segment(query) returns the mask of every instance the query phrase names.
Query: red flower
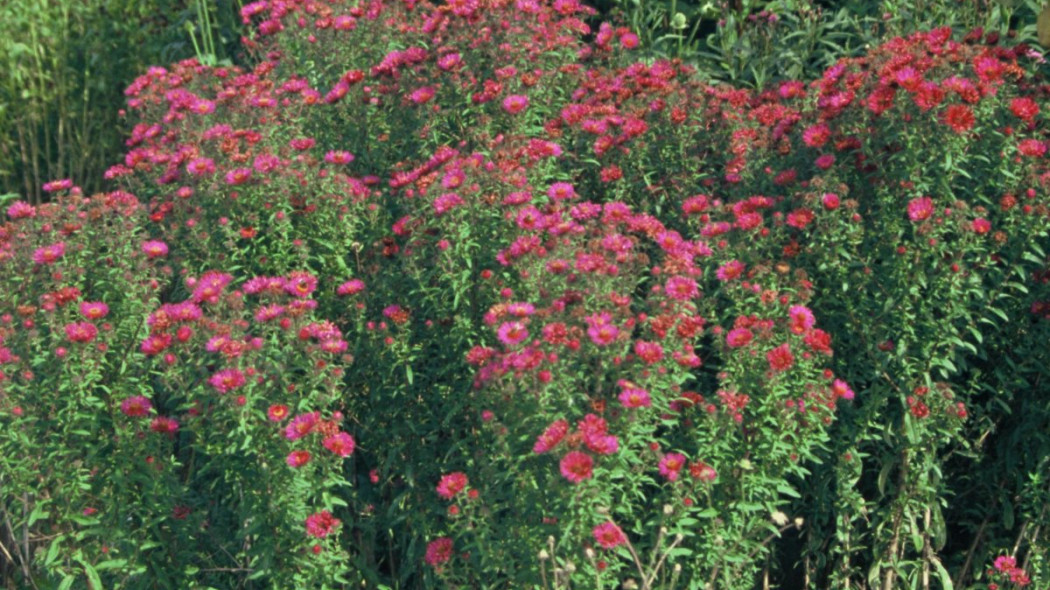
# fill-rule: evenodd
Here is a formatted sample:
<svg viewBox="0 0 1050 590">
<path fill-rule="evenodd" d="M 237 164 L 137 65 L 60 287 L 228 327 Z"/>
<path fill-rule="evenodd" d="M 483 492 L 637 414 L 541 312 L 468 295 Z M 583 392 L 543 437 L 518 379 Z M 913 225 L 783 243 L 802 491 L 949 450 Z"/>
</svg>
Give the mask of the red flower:
<svg viewBox="0 0 1050 590">
<path fill-rule="evenodd" d="M 780 372 L 788 370 L 793 366 L 794 358 L 792 354 L 788 343 L 784 343 L 768 352 L 766 356 L 770 366 L 770 369 L 774 372 Z"/>
<path fill-rule="evenodd" d="M 957 133 L 962 133 L 969 130 L 975 125 L 976 121 L 975 117 L 971 109 L 964 105 L 956 104 L 948 107 L 943 116 L 944 123 L 950 127 Z"/>
<path fill-rule="evenodd" d="M 318 538 L 323 538 L 330 534 L 341 525 L 341 521 L 333 517 L 326 509 L 307 517 L 306 522 L 306 530 L 308 535 Z"/>
</svg>

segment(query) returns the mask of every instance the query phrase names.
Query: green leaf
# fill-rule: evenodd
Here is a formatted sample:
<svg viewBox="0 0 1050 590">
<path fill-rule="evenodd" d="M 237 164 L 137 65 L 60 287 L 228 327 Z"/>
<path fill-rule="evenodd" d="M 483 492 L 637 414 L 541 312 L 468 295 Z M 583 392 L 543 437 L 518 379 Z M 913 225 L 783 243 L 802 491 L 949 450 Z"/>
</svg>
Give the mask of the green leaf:
<svg viewBox="0 0 1050 590">
<path fill-rule="evenodd" d="M 104 590 L 101 580 L 95 568 L 82 558 L 78 557 L 77 556 L 76 561 L 81 564 L 89 581 L 90 587 L 93 590 Z"/>
</svg>

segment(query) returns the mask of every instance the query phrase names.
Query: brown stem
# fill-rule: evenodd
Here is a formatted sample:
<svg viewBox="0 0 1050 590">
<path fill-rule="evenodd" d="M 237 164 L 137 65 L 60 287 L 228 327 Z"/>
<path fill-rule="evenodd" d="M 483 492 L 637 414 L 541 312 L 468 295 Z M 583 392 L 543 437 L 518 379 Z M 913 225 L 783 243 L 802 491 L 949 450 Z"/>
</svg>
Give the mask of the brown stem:
<svg viewBox="0 0 1050 590">
<path fill-rule="evenodd" d="M 966 559 L 962 567 L 957 574 L 956 578 L 953 582 L 953 587 L 961 587 L 966 580 L 969 571 L 972 565 L 973 558 L 977 547 L 979 545 L 990 519 L 990 515 L 986 515 L 977 532 L 974 539 L 971 544 L 967 553 Z"/>
</svg>

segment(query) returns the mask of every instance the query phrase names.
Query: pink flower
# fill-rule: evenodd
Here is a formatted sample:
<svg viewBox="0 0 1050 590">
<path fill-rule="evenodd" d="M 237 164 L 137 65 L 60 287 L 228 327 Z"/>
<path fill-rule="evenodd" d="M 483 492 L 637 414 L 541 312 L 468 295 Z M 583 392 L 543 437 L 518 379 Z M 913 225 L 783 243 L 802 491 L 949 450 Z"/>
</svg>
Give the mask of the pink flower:
<svg viewBox="0 0 1050 590">
<path fill-rule="evenodd" d="M 612 522 L 608 522 L 596 526 L 593 530 L 593 536 L 598 545 L 605 549 L 612 549 L 618 546 L 625 544 L 627 541 L 626 537 L 620 528 Z"/>
<path fill-rule="evenodd" d="M 295 450 L 288 455 L 286 461 L 288 465 L 294 468 L 298 468 L 301 467 L 309 462 L 311 458 L 311 454 L 307 451 L 303 450 Z"/>
<path fill-rule="evenodd" d="M 65 246 L 64 242 L 60 242 L 35 250 L 32 258 L 35 263 L 40 264 L 50 264 L 55 262 L 65 254 Z"/>
<path fill-rule="evenodd" d="M 738 348 L 749 344 L 753 338 L 752 332 L 746 328 L 735 328 L 727 333 L 726 338 L 727 345 L 733 348 Z"/>
<path fill-rule="evenodd" d="M 659 464 L 659 473 L 669 481 L 677 481 L 681 469 L 686 465 L 686 458 L 682 455 L 678 453 L 668 453 L 664 455 Z"/>
<path fill-rule="evenodd" d="M 625 49 L 631 49 L 636 48 L 639 44 L 639 38 L 635 33 L 631 32 L 626 32 L 620 36 L 619 40 L 621 45 Z"/>
<path fill-rule="evenodd" d="M 433 567 L 437 567 L 447 562 L 451 559 L 453 548 L 453 540 L 447 537 L 443 537 L 430 542 L 427 546 L 425 554 L 425 560 L 427 564 Z"/>
<path fill-rule="evenodd" d="M 306 522 L 306 531 L 308 535 L 318 538 L 323 538 L 330 534 L 341 525 L 341 521 L 333 517 L 327 509 L 307 517 Z"/>
<path fill-rule="evenodd" d="M 339 432 L 324 439 L 323 446 L 336 455 L 342 457 L 347 457 L 352 454 L 355 448 L 355 440 L 347 433 L 343 432 Z"/>
<path fill-rule="evenodd" d="M 664 290 L 667 296 L 680 301 L 687 301 L 696 298 L 699 293 L 697 284 L 692 278 L 677 276 L 673 276 L 665 282 Z"/>
<path fill-rule="evenodd" d="M 576 197 L 578 197 L 572 184 L 565 182 L 558 182 L 552 184 L 548 190 L 547 195 L 553 201 L 561 201 L 570 200 Z"/>
<path fill-rule="evenodd" d="M 794 362 L 794 357 L 787 342 L 767 352 L 766 358 L 773 373 L 785 371 L 791 368 Z"/>
<path fill-rule="evenodd" d="M 350 152 L 342 150 L 334 150 L 326 153 L 325 158 L 324 158 L 326 162 L 334 164 L 346 164 L 351 162 L 354 160 L 354 156 Z"/>
<path fill-rule="evenodd" d="M 285 438 L 288 440 L 297 440 L 312 432 L 320 420 L 320 412 L 311 412 L 311 413 L 299 415 L 294 418 L 285 429 Z"/>
<path fill-rule="evenodd" d="M 579 451 L 571 451 L 563 457 L 560 463 L 560 470 L 562 475 L 568 480 L 573 483 L 578 483 L 593 476 L 593 459 L 588 455 Z"/>
<path fill-rule="evenodd" d="M 365 284 L 360 279 L 352 279 L 340 285 L 337 289 L 337 294 L 341 296 L 347 296 L 356 294 L 364 290 Z"/>
<path fill-rule="evenodd" d="M 831 387 L 832 392 L 835 398 L 842 398 L 848 400 L 854 400 L 854 393 L 847 383 L 840 379 L 836 379 L 833 383 Z"/>
<path fill-rule="evenodd" d="M 23 201 L 15 201 L 7 210 L 8 216 L 12 219 L 31 218 L 36 217 L 37 211 L 35 207 Z"/>
<path fill-rule="evenodd" d="M 649 394 L 646 390 L 638 388 L 625 388 L 618 397 L 623 406 L 628 408 L 651 407 L 651 398 Z"/>
<path fill-rule="evenodd" d="M 150 430 L 160 434 L 173 434 L 179 429 L 179 424 L 177 420 L 167 417 L 155 417 L 150 424 Z"/>
<path fill-rule="evenodd" d="M 808 330 L 813 327 L 815 320 L 812 312 L 807 307 L 797 305 L 791 307 L 789 311 L 790 325 L 790 331 L 796 334 L 804 334 Z"/>
<path fill-rule="evenodd" d="M 412 102 L 418 105 L 423 104 L 429 101 L 434 97 L 435 93 L 434 89 L 431 87 L 423 87 L 412 92 L 409 97 Z"/>
<path fill-rule="evenodd" d="M 208 382 L 218 392 L 224 394 L 239 388 L 246 384 L 246 380 L 242 372 L 235 368 L 229 368 L 218 371 L 209 378 Z"/>
<path fill-rule="evenodd" d="M 453 208 L 463 204 L 464 200 L 457 193 L 445 193 L 435 198 L 432 204 L 435 214 L 435 215 L 439 217 Z"/>
<path fill-rule="evenodd" d="M 202 176 L 214 173 L 216 169 L 214 161 L 209 158 L 195 158 L 186 165 L 187 172 L 194 176 Z"/>
<path fill-rule="evenodd" d="M 127 417 L 140 417 L 148 415 L 152 407 L 151 402 L 146 397 L 140 396 L 133 396 L 123 400 L 120 409 Z"/>
<path fill-rule="evenodd" d="M 105 303 L 101 302 L 82 302 L 80 306 L 80 312 L 85 319 L 94 320 L 103 318 L 108 315 L 109 309 Z"/>
<path fill-rule="evenodd" d="M 232 170 L 231 170 L 226 174 L 225 179 L 226 183 L 230 185 L 240 185 L 246 183 L 252 177 L 252 169 L 248 168 L 237 168 Z"/>
<path fill-rule="evenodd" d="M 991 223 L 987 219 L 983 218 L 978 218 L 972 221 L 972 228 L 975 233 L 981 235 L 988 233 L 991 229 Z"/>
<path fill-rule="evenodd" d="M 654 364 L 663 359 L 664 353 L 662 346 L 658 343 L 638 340 L 634 346 L 634 352 L 637 357 L 648 365 Z"/>
<path fill-rule="evenodd" d="M 722 281 L 729 281 L 737 278 L 742 275 L 742 274 L 745 269 L 745 265 L 741 262 L 737 260 L 732 260 L 720 266 L 716 272 L 716 278 Z"/>
<path fill-rule="evenodd" d="M 569 425 L 567 421 L 563 420 L 556 420 L 537 438 L 532 451 L 537 454 L 545 453 L 551 450 L 558 445 L 568 432 Z"/>
<path fill-rule="evenodd" d="M 524 324 L 520 321 L 504 322 L 499 328 L 497 332 L 498 338 L 506 347 L 515 346 L 525 341 L 530 336 Z"/>
<path fill-rule="evenodd" d="M 98 331 L 94 325 L 88 322 L 77 322 L 65 325 L 65 331 L 68 339 L 73 342 L 80 343 L 88 343 L 92 341 L 96 338 Z"/>
<path fill-rule="evenodd" d="M 803 132 L 802 137 L 805 144 L 810 147 L 815 148 L 822 147 L 831 138 L 831 131 L 829 127 L 826 123 L 821 123 L 807 128 Z"/>
<path fill-rule="evenodd" d="M 292 296 L 301 298 L 309 296 L 316 289 L 318 281 L 314 275 L 304 271 L 294 271 L 288 275 L 287 279 L 284 284 L 284 288 L 285 292 Z"/>
<path fill-rule="evenodd" d="M 442 476 L 436 488 L 438 495 L 450 501 L 455 496 L 465 489 L 469 482 L 467 476 L 461 472 L 455 472 Z"/>
<path fill-rule="evenodd" d="M 167 255 L 169 251 L 165 242 L 153 240 L 142 243 L 142 250 L 148 258 L 159 258 Z"/>
<path fill-rule="evenodd" d="M 840 205 L 840 199 L 838 195 L 834 193 L 825 193 L 822 198 L 822 203 L 825 209 L 830 211 L 837 209 Z"/>
<path fill-rule="evenodd" d="M 529 102 L 527 97 L 523 95 L 510 95 L 503 100 L 503 109 L 510 114 L 516 114 L 527 108 Z"/>
<path fill-rule="evenodd" d="M 914 222 L 922 221 L 930 217 L 933 212 L 933 203 L 931 198 L 927 197 L 923 197 L 910 200 L 907 209 L 909 219 Z"/>
</svg>

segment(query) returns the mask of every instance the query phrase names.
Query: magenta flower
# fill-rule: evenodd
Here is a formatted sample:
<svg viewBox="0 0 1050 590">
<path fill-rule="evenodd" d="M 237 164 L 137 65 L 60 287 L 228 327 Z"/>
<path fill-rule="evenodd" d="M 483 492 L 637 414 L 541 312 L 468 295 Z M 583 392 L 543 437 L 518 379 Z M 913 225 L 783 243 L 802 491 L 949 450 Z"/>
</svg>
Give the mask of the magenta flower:
<svg viewBox="0 0 1050 590">
<path fill-rule="evenodd" d="M 102 302 L 82 302 L 80 306 L 80 312 L 85 319 L 94 320 L 105 318 L 109 311 L 108 305 Z"/>
<path fill-rule="evenodd" d="M 7 210 L 8 216 L 12 219 L 32 218 L 37 216 L 37 211 L 35 207 L 23 201 L 15 201 Z"/>
<path fill-rule="evenodd" d="M 75 322 L 65 326 L 65 331 L 68 339 L 73 342 L 80 343 L 88 343 L 94 340 L 98 333 L 97 328 L 92 324 L 88 322 Z"/>
<path fill-rule="evenodd" d="M 529 102 L 527 96 L 521 95 L 510 95 L 503 100 L 503 109 L 510 114 L 516 114 L 521 112 L 528 106 Z"/>
<path fill-rule="evenodd" d="M 620 528 L 612 522 L 608 522 L 596 526 L 593 530 L 593 536 L 598 545 L 605 549 L 612 549 L 618 546 L 625 544 L 627 541 L 626 537 Z"/>
<path fill-rule="evenodd" d="M 122 413 L 129 417 L 140 417 L 148 415 L 152 407 L 151 402 L 146 397 L 140 396 L 133 396 L 123 400 L 120 407 Z"/>
<path fill-rule="evenodd" d="M 698 296 L 699 292 L 697 284 L 693 279 L 687 277 L 673 276 L 666 281 L 664 288 L 666 294 L 673 299 L 681 301 L 688 301 Z"/>
<path fill-rule="evenodd" d="M 215 172 L 216 168 L 214 161 L 209 158 L 195 158 L 186 165 L 187 172 L 194 176 L 200 176 L 209 175 Z"/>
<path fill-rule="evenodd" d="M 312 432 L 320 420 L 320 412 L 312 412 L 296 416 L 288 425 L 285 430 L 285 438 L 289 440 L 297 440 Z"/>
<path fill-rule="evenodd" d="M 218 392 L 224 394 L 239 388 L 246 384 L 246 380 L 242 372 L 235 368 L 231 368 L 218 371 L 209 378 L 209 384 Z"/>
<path fill-rule="evenodd" d="M 638 388 L 625 388 L 619 396 L 619 400 L 624 407 L 630 408 L 651 407 L 651 398 L 649 394 L 646 390 Z"/>
<path fill-rule="evenodd" d="M 525 341 L 529 336 L 526 326 L 520 321 L 504 322 L 497 330 L 497 335 L 500 341 L 507 347 L 515 346 Z"/>
<path fill-rule="evenodd" d="M 677 481 L 681 470 L 686 464 L 686 458 L 682 455 L 678 453 L 668 453 L 663 456 L 658 467 L 659 473 L 669 481 Z"/>
<path fill-rule="evenodd" d="M 365 289 L 365 284 L 360 279 L 352 279 L 340 285 L 337 289 L 337 294 L 341 296 L 347 296 L 357 294 Z"/>
<path fill-rule="evenodd" d="M 318 281 L 314 275 L 304 271 L 295 271 L 289 274 L 284 284 L 284 289 L 286 293 L 293 296 L 302 298 L 307 297 L 316 289 Z"/>
<path fill-rule="evenodd" d="M 933 206 L 932 199 L 928 197 L 922 197 L 911 200 L 907 207 L 909 219 L 914 222 L 922 221 L 930 217 L 933 212 Z"/>
<path fill-rule="evenodd" d="M 562 475 L 568 480 L 573 483 L 578 483 L 593 476 L 593 459 L 585 453 L 578 451 L 571 451 L 563 457 L 560 463 L 560 470 Z"/>
<path fill-rule="evenodd" d="M 355 440 L 347 433 L 343 432 L 339 432 L 325 438 L 323 442 L 324 447 L 334 454 L 340 457 L 347 457 L 352 454 L 355 448 Z"/>
<path fill-rule="evenodd" d="M 247 182 L 252 177 L 252 169 L 248 168 L 236 168 L 228 172 L 225 177 L 225 182 L 230 185 L 241 185 Z"/>
<path fill-rule="evenodd" d="M 813 313 L 805 306 L 796 305 L 791 307 L 789 311 L 790 325 L 790 331 L 796 334 L 803 334 L 808 330 L 813 327 L 815 320 Z"/>
<path fill-rule="evenodd" d="M 334 164 L 346 164 L 351 162 L 354 160 L 354 156 L 350 152 L 342 150 L 334 150 L 326 153 L 325 158 L 324 158 L 326 162 Z"/>
<path fill-rule="evenodd" d="M 716 278 L 722 281 L 729 281 L 741 276 L 746 266 L 741 262 L 737 260 L 732 260 L 725 263 L 718 268 L 716 272 Z"/>
<path fill-rule="evenodd" d="M 988 233 L 991 229 L 991 223 L 987 219 L 983 218 L 978 218 L 973 221 L 971 227 L 976 234 L 981 235 Z"/>
<path fill-rule="evenodd" d="M 59 242 L 54 244 L 35 250 L 32 258 L 35 263 L 40 264 L 52 264 L 65 255 L 65 246 L 64 242 Z"/>
<path fill-rule="evenodd" d="M 427 546 L 425 554 L 425 560 L 427 564 L 433 567 L 437 567 L 447 562 L 451 559 L 453 547 L 452 539 L 447 537 L 443 537 L 430 542 Z"/>
<path fill-rule="evenodd" d="M 437 486 L 436 491 L 438 495 L 445 499 L 450 500 L 465 489 L 469 482 L 467 476 L 461 472 L 454 472 L 442 476 Z"/>
<path fill-rule="evenodd" d="M 159 258 L 167 255 L 169 251 L 167 244 L 161 241 L 152 240 L 142 243 L 142 250 L 148 258 Z"/>
<path fill-rule="evenodd" d="M 727 345 L 732 348 L 737 348 L 745 346 L 751 342 L 753 338 L 752 332 L 746 328 L 735 328 L 727 333 L 726 338 Z"/>
</svg>

